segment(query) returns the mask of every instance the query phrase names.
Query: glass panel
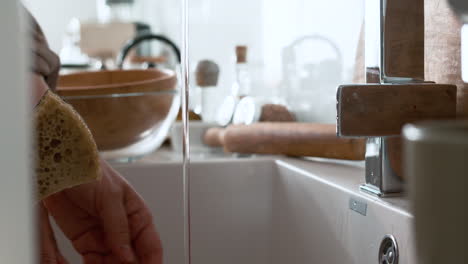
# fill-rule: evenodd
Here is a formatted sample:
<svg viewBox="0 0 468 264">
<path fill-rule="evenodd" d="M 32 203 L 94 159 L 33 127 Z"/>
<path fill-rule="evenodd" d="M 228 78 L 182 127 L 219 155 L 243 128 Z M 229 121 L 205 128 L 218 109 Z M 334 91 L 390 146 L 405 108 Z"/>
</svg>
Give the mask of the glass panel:
<svg viewBox="0 0 468 264">
<path fill-rule="evenodd" d="M 25 4 L 42 26 L 51 49 L 61 57 L 62 63 L 57 93 L 80 114 L 93 134 L 102 158 L 106 159 L 145 201 L 148 209 L 152 215 L 164 248 L 164 263 L 184 263 L 184 227 L 182 162 L 181 133 L 171 129 L 176 120 L 181 118 L 181 32 L 181 5 L 179 1 L 128 0 L 52 0 L 45 3 L 33 0 L 25 0 Z M 119 218 L 117 213 L 110 219 L 101 219 L 101 214 L 92 215 L 89 219 L 95 220 L 95 230 L 102 231 L 116 223 L 128 221 L 135 253 L 140 253 L 144 245 L 138 243 L 138 234 L 146 221 L 144 209 L 136 211 L 139 200 L 119 177 L 114 177 L 116 186 L 127 191 L 125 195 L 118 191 L 95 195 L 105 198 L 101 208 L 120 208 L 119 203 L 125 211 Z M 59 247 L 69 263 L 81 263 L 82 259 L 59 227 L 60 221 L 53 226 Z M 101 246 L 88 240 L 91 236 L 83 236 L 82 241 L 87 247 L 84 251 L 101 252 L 95 256 L 89 253 L 88 257 L 100 258 L 104 255 L 109 255 L 109 245 Z M 104 176 L 103 180 L 71 190 L 80 202 L 84 191 L 92 194 L 91 186 L 98 184 L 109 184 L 108 178 Z M 81 210 L 74 208 L 62 213 L 69 215 L 68 223 L 80 226 L 87 226 L 72 216 Z M 159 244 L 154 241 L 147 241 L 146 247 L 154 247 Z"/>
<path fill-rule="evenodd" d="M 274 242 L 288 235 L 272 232 L 270 223 L 276 221 L 291 225 L 295 222 L 273 210 L 274 202 L 285 202 L 274 195 L 273 177 L 278 172 L 268 154 L 309 156 L 290 147 L 289 142 L 295 140 L 287 135 L 308 135 L 295 127 L 300 123 L 336 124 L 336 89 L 338 85 L 352 82 L 365 68 L 356 62 L 363 57 L 356 56 L 363 17 L 363 0 L 293 0 L 289 1 L 271 0 L 189 0 L 189 64 L 186 70 L 190 73 L 189 124 L 190 135 L 191 225 L 193 263 L 287 263 L 287 257 L 281 246 L 292 252 L 305 252 L 296 235 L 290 244 Z M 42 24 L 52 49 L 60 54 L 63 63 L 62 74 L 79 74 L 76 78 L 62 79 L 59 93 L 81 113 L 93 133 L 103 154 L 146 201 L 153 215 L 164 246 L 164 263 L 184 263 L 184 184 L 182 176 L 183 131 L 181 101 L 183 79 L 180 63 L 184 53 L 182 40 L 182 1 L 163 0 L 108 1 L 104 0 L 54 0 L 47 6 L 37 1 L 27 0 L 26 4 Z M 71 263 L 81 262 L 61 232 L 57 231 L 58 243 Z M 129 46 L 129 40 L 149 33 L 156 35 Z M 119 83 L 139 83 L 137 88 Z M 121 64 L 125 72 L 115 72 Z"/>
</svg>

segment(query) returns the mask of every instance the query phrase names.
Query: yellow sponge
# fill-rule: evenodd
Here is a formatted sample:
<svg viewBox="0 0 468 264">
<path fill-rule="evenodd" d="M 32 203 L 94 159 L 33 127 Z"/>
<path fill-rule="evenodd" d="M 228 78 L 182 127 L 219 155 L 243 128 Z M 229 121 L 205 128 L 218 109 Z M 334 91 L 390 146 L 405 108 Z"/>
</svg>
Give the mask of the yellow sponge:
<svg viewBox="0 0 468 264">
<path fill-rule="evenodd" d="M 35 109 L 35 146 L 36 158 L 35 169 L 37 177 L 38 194 L 39 199 L 43 199 L 50 195 L 71 187 L 96 180 L 100 177 L 99 157 L 97 148 L 91 133 L 81 118 L 73 108 L 64 102 L 56 95 L 49 90 L 43 97 Z"/>
</svg>

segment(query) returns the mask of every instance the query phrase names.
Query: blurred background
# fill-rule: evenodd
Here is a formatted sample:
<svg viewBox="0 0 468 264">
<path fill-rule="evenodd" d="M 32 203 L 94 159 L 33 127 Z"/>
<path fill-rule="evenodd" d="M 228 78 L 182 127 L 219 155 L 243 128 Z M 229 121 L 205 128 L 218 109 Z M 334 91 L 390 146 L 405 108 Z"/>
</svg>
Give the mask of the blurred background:
<svg viewBox="0 0 468 264">
<path fill-rule="evenodd" d="M 336 124 L 336 89 L 339 84 L 351 83 L 355 65 L 356 53 L 363 18 L 364 0 L 289 0 L 190 0 L 189 5 L 190 40 L 189 47 L 190 53 L 191 93 L 190 104 L 192 120 L 202 120 L 192 127 L 194 149 L 202 145 L 201 138 L 206 129 L 215 126 L 223 127 L 232 124 L 250 124 L 258 121 L 293 121 L 332 124 Z M 84 71 L 117 68 L 123 47 L 138 35 L 153 34 L 164 37 L 177 48 L 181 48 L 181 2 L 172 0 L 49 0 L 47 6 L 41 0 L 24 0 L 25 4 L 38 20 L 49 40 L 51 48 L 59 54 L 63 63 L 62 74 Z M 176 50 L 165 43 L 153 40 L 141 42 L 126 58 L 123 69 L 169 68 L 178 72 L 179 66 Z M 176 122 L 170 134 L 174 143 L 181 134 L 181 125 Z M 266 104 L 277 106 L 267 118 L 261 117 Z M 181 151 L 180 142 L 175 144 L 175 151 Z M 275 120 L 276 116 L 287 117 L 280 120 Z"/>
<path fill-rule="evenodd" d="M 252 94 L 266 96 L 278 95 L 284 99 L 289 95 L 290 100 L 308 101 L 311 106 L 305 106 L 305 102 L 296 102 L 309 110 L 317 112 L 311 118 L 321 122 L 334 122 L 333 99 L 336 85 L 350 82 L 352 73 L 363 13 L 363 0 L 331 0 L 327 1 L 311 0 L 240 0 L 236 1 L 222 0 L 191 0 L 190 5 L 190 56 L 193 72 L 199 60 L 208 59 L 214 61 L 221 67 L 217 91 L 212 93 L 220 99 L 230 90 L 235 78 L 235 45 L 244 45 L 248 47 L 248 60 L 252 89 Z M 53 50 L 60 53 L 66 43 L 67 29 L 74 18 L 83 23 L 106 20 L 109 15 L 105 0 L 49 0 L 47 5 L 38 0 L 24 0 L 26 5 L 39 21 L 49 40 Z M 181 31 L 181 11 L 179 1 L 169 0 L 135 0 L 131 7 L 131 20 L 149 24 L 152 32 L 165 35 L 180 47 Z M 286 47 L 294 46 L 292 52 L 285 52 Z M 297 41 L 304 37 L 310 37 L 302 41 Z M 221 100 L 213 99 L 213 103 Z"/>
</svg>

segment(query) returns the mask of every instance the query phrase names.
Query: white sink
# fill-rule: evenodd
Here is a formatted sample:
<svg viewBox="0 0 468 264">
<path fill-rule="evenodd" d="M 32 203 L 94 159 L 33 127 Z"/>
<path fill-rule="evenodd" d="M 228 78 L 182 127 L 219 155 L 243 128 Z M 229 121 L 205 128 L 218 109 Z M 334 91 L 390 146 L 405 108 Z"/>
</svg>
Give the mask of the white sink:
<svg viewBox="0 0 468 264">
<path fill-rule="evenodd" d="M 364 179 L 364 170 L 361 164 L 315 160 L 307 160 L 264 158 L 223 160 L 207 162 L 194 162 L 191 168 L 192 239 L 193 264 L 314 264 L 336 264 L 340 263 L 377 264 L 380 243 L 385 235 L 392 234 L 397 240 L 400 252 L 400 263 L 416 264 L 411 229 L 412 217 L 407 208 L 407 201 L 403 198 L 379 199 L 359 192 L 359 185 Z M 146 200 L 153 213 L 165 250 L 165 264 L 183 264 L 182 170 L 180 163 L 161 163 L 157 164 L 144 164 L 122 165 L 116 168 L 127 178 Z M 81 263 L 67 242 L 60 235 L 58 243 L 71 263 Z M 359 212 L 349 209 L 354 201 L 360 209 L 367 204 L 367 212 Z"/>
</svg>

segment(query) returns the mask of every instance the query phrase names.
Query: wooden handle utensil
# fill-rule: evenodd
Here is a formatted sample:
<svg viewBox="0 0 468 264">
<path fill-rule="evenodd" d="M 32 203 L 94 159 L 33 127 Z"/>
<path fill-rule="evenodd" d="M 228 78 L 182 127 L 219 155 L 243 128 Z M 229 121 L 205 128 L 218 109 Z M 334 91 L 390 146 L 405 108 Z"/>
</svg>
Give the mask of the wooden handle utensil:
<svg viewBox="0 0 468 264">
<path fill-rule="evenodd" d="M 224 147 L 227 152 L 262 154 L 272 154 L 294 156 L 307 156 L 353 160 L 363 160 L 365 155 L 365 141 L 361 139 L 345 139 L 336 137 L 336 125 L 304 123 L 258 123 L 251 125 L 236 125 L 228 127 L 224 133 L 223 137 Z"/>
<path fill-rule="evenodd" d="M 448 119 L 455 118 L 456 112 L 456 86 L 452 85 L 436 84 L 429 83 L 425 84 L 411 84 L 399 85 L 395 84 L 389 85 L 380 84 L 356 85 L 344 85 L 339 87 L 337 96 L 338 98 L 338 132 L 340 136 L 362 137 L 399 135 L 403 126 L 407 123 L 428 119 Z"/>
</svg>

